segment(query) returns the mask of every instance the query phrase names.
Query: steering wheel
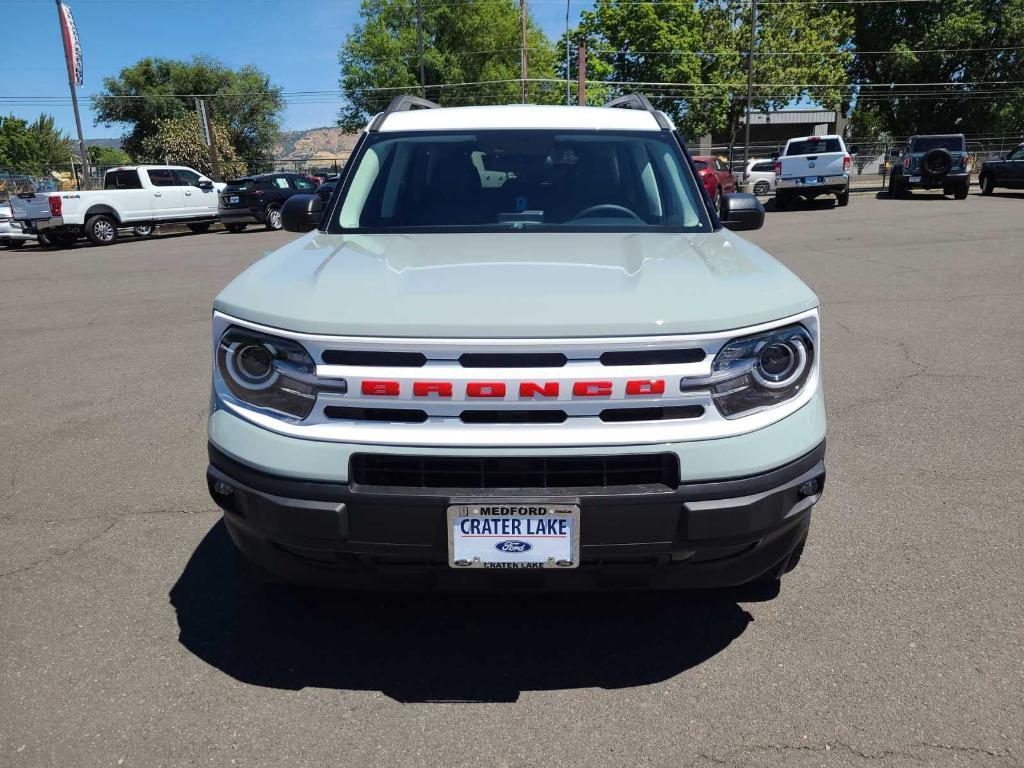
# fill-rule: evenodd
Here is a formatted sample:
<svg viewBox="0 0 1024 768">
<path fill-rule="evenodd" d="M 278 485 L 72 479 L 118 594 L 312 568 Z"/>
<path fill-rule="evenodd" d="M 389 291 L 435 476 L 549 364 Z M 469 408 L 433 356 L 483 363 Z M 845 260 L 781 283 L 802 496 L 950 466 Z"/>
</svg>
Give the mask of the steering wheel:
<svg viewBox="0 0 1024 768">
<path fill-rule="evenodd" d="M 615 204 L 597 204 L 584 209 L 573 216 L 570 220 L 574 220 L 588 217 L 595 213 L 602 211 L 615 214 L 623 214 L 638 221 L 644 220 L 633 211 L 623 206 Z"/>
</svg>

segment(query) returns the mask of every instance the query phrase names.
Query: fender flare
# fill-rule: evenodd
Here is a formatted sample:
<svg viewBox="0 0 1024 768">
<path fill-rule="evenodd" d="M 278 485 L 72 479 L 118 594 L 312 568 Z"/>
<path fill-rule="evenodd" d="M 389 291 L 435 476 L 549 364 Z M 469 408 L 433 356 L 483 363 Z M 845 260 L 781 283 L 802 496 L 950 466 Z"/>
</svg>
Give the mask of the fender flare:
<svg viewBox="0 0 1024 768">
<path fill-rule="evenodd" d="M 84 218 L 86 222 L 93 216 L 101 214 L 106 214 L 111 216 L 119 224 L 123 223 L 117 211 L 111 206 L 104 204 L 96 204 L 91 206 L 85 213 Z"/>
</svg>

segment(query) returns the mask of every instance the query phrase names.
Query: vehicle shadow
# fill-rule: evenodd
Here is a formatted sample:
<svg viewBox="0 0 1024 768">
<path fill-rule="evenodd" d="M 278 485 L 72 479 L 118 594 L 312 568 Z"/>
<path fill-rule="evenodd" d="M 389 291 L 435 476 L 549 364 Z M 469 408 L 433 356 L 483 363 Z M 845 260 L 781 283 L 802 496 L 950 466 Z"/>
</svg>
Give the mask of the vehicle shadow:
<svg viewBox="0 0 1024 768">
<path fill-rule="evenodd" d="M 962 200 L 958 201 L 953 195 L 944 195 L 941 190 L 937 190 L 915 189 L 904 197 L 898 198 L 892 196 L 886 191 L 879 192 L 875 196 L 876 199 L 883 199 L 904 202 L 927 201 L 944 200 L 952 202 L 962 202 Z M 970 190 L 969 195 L 977 194 L 974 190 Z"/>
<path fill-rule="evenodd" d="M 679 593 L 627 594 L 490 594 L 486 595 L 359 593 L 305 590 L 261 584 L 246 572 L 222 522 L 218 522 L 199 544 L 169 595 L 180 628 L 179 641 L 199 658 L 243 683 L 296 691 L 308 686 L 349 690 L 379 691 L 400 702 L 515 702 L 522 691 L 595 687 L 618 689 L 664 681 L 713 657 L 743 633 L 753 617 L 737 604 L 738 594 L 729 592 L 689 596 Z"/>
<path fill-rule="evenodd" d="M 822 210 L 836 208 L 838 207 L 834 197 L 830 196 L 826 197 L 822 196 L 809 201 L 799 198 L 791 202 L 790 207 L 783 210 L 779 209 L 776 205 L 776 199 L 773 197 L 763 204 L 766 212 L 775 213 L 790 213 L 808 210 Z"/>
</svg>

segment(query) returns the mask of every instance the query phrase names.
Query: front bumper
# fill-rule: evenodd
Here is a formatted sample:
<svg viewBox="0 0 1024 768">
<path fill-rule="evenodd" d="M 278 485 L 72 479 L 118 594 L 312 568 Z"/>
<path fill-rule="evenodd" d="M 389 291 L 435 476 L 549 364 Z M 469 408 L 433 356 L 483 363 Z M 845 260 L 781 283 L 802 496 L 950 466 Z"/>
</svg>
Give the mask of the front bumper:
<svg viewBox="0 0 1024 768">
<path fill-rule="evenodd" d="M 545 492 L 545 498 L 581 504 L 581 566 L 571 571 L 488 572 L 449 569 L 444 513 L 453 496 L 514 500 L 517 491 L 473 491 L 388 489 L 290 479 L 265 472 L 231 458 L 211 444 L 207 480 L 211 496 L 223 510 L 226 525 L 237 546 L 252 561 L 282 580 L 313 585 L 370 588 L 483 590 L 509 588 L 568 590 L 629 588 L 664 589 L 727 587 L 779 576 L 807 535 L 811 508 L 820 498 L 825 480 L 824 441 L 808 453 L 772 470 L 738 479 L 684 482 L 677 488 L 640 486 Z"/>
</svg>

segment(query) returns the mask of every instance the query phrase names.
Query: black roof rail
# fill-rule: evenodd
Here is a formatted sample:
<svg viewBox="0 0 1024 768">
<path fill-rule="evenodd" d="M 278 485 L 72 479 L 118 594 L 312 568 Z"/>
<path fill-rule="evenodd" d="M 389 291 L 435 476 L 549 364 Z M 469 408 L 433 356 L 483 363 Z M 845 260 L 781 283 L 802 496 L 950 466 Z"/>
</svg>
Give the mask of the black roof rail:
<svg viewBox="0 0 1024 768">
<path fill-rule="evenodd" d="M 646 111 L 652 114 L 660 128 L 666 130 L 671 130 L 672 126 L 661 112 L 656 109 L 645 95 L 638 93 L 631 93 L 611 100 L 602 106 L 609 108 L 617 108 L 632 109 Z"/>
<path fill-rule="evenodd" d="M 417 108 L 440 108 L 439 104 L 420 97 L 408 94 L 404 94 L 394 97 L 384 112 L 377 115 L 370 125 L 368 131 L 373 132 L 378 131 L 387 117 L 393 113 L 398 112 L 410 111 Z"/>
</svg>

